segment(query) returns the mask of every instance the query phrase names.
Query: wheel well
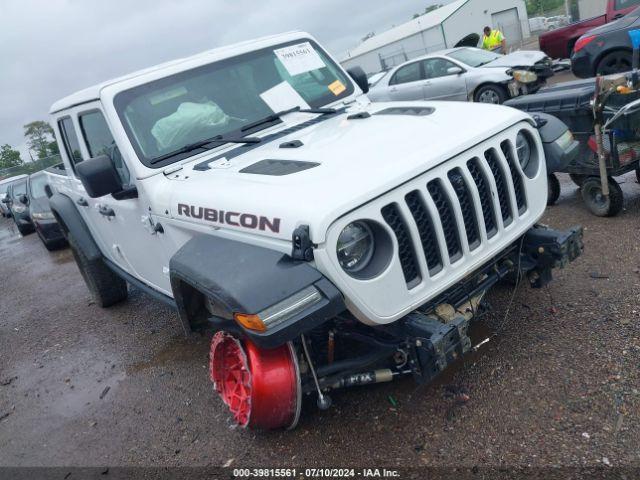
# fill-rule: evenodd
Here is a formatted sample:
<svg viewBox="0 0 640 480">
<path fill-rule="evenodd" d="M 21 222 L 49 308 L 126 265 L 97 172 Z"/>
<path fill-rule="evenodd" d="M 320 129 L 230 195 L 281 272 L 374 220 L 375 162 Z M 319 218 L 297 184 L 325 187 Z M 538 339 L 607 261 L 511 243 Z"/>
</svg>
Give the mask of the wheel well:
<svg viewBox="0 0 640 480">
<path fill-rule="evenodd" d="M 501 89 L 508 94 L 508 92 L 507 88 L 503 85 L 499 83 L 491 82 L 484 82 L 476 87 L 471 93 L 471 100 L 475 100 L 476 93 L 482 88 L 488 86 L 493 86 Z"/>
<path fill-rule="evenodd" d="M 568 57 L 566 58 L 570 58 L 572 56 L 575 45 L 576 44 L 579 37 L 575 37 L 570 39 L 567 44 L 567 49 Z"/>
<path fill-rule="evenodd" d="M 600 62 L 608 55 L 612 53 L 619 52 L 624 52 L 628 54 L 633 55 L 633 50 L 623 47 L 615 47 L 600 53 L 594 62 L 594 67 L 593 74 L 596 75 Z"/>
<path fill-rule="evenodd" d="M 196 331 L 200 331 L 206 327 L 209 314 L 205 305 L 206 296 L 194 286 L 182 280 L 178 280 L 172 286 L 173 294 L 177 304 L 185 333 Z"/>
</svg>

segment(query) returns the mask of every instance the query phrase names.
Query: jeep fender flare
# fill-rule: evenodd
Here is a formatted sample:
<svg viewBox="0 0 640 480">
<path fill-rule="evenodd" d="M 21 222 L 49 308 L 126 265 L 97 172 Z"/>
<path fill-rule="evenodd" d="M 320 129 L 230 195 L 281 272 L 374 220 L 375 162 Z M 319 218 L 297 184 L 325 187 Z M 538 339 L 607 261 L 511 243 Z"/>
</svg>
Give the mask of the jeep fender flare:
<svg viewBox="0 0 640 480">
<path fill-rule="evenodd" d="M 85 256 L 91 261 L 101 258 L 102 254 L 85 222 L 71 198 L 61 193 L 55 193 L 49 200 L 51 210 L 66 236 L 69 232 L 73 236 L 77 245 L 82 251 Z"/>
<path fill-rule="evenodd" d="M 199 235 L 186 242 L 170 259 L 170 277 L 173 294 L 185 333 L 205 327 L 228 331 L 249 339 L 263 348 L 274 348 L 296 338 L 301 334 L 329 320 L 346 309 L 342 296 L 338 289 L 317 270 L 306 262 L 293 260 L 288 255 L 266 248 L 210 235 Z M 313 285 L 321 295 L 321 300 L 264 332 L 248 330 L 234 321 L 234 313 L 257 314 L 287 299 Z"/>
</svg>

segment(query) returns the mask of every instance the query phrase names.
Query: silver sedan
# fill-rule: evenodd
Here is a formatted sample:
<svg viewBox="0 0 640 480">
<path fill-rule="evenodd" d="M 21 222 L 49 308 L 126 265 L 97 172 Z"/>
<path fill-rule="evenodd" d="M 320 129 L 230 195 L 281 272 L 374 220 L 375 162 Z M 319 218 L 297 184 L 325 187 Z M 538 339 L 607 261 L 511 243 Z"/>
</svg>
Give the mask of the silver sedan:
<svg viewBox="0 0 640 480">
<path fill-rule="evenodd" d="M 392 70 L 373 86 L 368 94 L 369 98 L 374 101 L 441 100 L 471 101 L 500 104 L 512 97 L 535 92 L 546 83 L 546 79 L 553 75 L 551 61 L 544 53 L 537 51 L 519 51 L 506 55 L 502 55 L 475 48 L 463 47 L 443 51 L 410 60 Z"/>
</svg>

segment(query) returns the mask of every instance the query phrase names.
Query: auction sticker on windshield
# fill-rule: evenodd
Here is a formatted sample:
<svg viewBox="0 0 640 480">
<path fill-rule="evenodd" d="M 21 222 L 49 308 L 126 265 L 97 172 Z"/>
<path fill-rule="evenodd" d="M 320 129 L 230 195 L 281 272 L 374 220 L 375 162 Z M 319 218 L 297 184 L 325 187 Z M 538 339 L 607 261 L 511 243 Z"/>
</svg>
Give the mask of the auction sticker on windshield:
<svg viewBox="0 0 640 480">
<path fill-rule="evenodd" d="M 325 67 L 325 64 L 313 47 L 308 41 L 302 43 L 273 50 L 278 59 L 279 59 L 290 75 L 294 76 L 303 73 Z"/>
</svg>

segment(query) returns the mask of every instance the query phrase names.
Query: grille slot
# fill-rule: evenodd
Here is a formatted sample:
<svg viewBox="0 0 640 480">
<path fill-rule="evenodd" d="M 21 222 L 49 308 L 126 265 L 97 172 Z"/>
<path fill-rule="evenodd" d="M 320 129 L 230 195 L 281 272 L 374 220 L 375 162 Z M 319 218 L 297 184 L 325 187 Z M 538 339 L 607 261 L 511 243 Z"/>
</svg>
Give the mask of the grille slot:
<svg viewBox="0 0 640 480">
<path fill-rule="evenodd" d="M 513 154 L 513 150 L 509 141 L 503 141 L 501 144 L 501 149 L 504 154 L 508 164 L 513 182 L 515 195 L 519 213 L 521 214 L 525 212 L 527 208 L 523 180 L 521 175 L 515 163 L 516 161 Z"/>
<path fill-rule="evenodd" d="M 430 275 L 434 275 L 442 270 L 442 261 L 436 232 L 430 215 L 418 190 L 414 190 L 405 196 L 405 200 L 417 226 Z"/>
<path fill-rule="evenodd" d="M 409 288 L 416 286 L 421 281 L 418 265 L 414 248 L 408 228 L 405 223 L 398 206 L 395 204 L 391 204 L 382 208 L 381 213 L 385 221 L 394 232 L 398 243 L 400 262 L 406 282 Z"/>
<path fill-rule="evenodd" d="M 485 157 L 494 177 L 499 201 L 500 205 L 502 218 L 504 226 L 508 226 L 512 221 L 512 216 L 509 198 L 509 194 L 504 171 L 500 165 L 497 152 L 493 149 L 490 149 L 485 152 Z"/>
<path fill-rule="evenodd" d="M 440 179 L 436 179 L 427 184 L 427 188 L 437 208 L 444 233 L 448 254 L 452 263 L 461 258 L 462 254 L 458 229 L 455 214 L 453 208 Z"/>
<path fill-rule="evenodd" d="M 460 169 L 457 168 L 448 172 L 448 178 L 457 196 L 461 209 L 465 227 L 466 234 L 470 250 L 473 250 L 480 245 L 480 238 L 478 224 L 475 209 L 468 186 Z"/>
<path fill-rule="evenodd" d="M 489 183 L 481 166 L 479 158 L 475 158 L 467 162 L 467 167 L 476 185 L 480 198 L 487 238 L 491 238 L 498 232 L 497 227 L 493 202 Z"/>
</svg>

